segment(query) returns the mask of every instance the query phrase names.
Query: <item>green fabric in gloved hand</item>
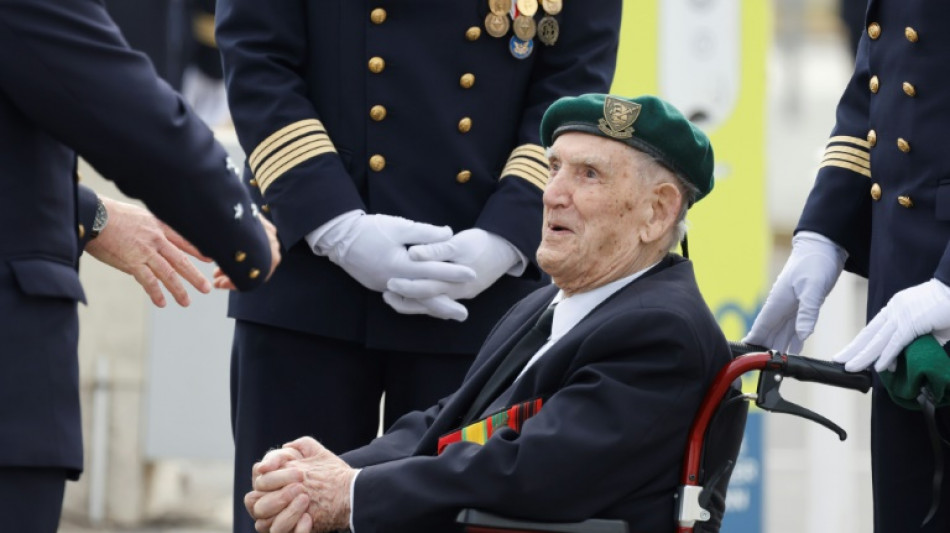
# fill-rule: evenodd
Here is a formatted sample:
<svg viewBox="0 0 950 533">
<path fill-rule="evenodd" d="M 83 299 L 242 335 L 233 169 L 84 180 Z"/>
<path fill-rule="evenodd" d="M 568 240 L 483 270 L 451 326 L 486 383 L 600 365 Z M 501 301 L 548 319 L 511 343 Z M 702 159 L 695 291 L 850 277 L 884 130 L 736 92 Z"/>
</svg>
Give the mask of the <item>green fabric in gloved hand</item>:
<svg viewBox="0 0 950 533">
<path fill-rule="evenodd" d="M 903 356 L 897 358 L 895 372 L 883 371 L 878 373 L 893 402 L 905 408 L 915 410 L 921 409 L 917 399 L 921 392 L 922 387 L 926 387 L 932 397 L 934 406 L 938 408 L 950 405 L 950 357 L 934 336 L 929 334 L 919 337 L 904 349 Z"/>
</svg>

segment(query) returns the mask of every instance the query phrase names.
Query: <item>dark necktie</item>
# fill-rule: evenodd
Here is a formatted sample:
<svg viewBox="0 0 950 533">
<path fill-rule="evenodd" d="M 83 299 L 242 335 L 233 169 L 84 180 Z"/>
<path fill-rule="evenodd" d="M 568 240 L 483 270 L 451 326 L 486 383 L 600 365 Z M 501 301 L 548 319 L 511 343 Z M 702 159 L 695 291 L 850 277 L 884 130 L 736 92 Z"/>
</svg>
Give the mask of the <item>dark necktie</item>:
<svg viewBox="0 0 950 533">
<path fill-rule="evenodd" d="M 542 314 L 536 323 L 513 347 L 503 360 L 482 389 L 465 416 L 463 425 L 467 425 L 478 418 L 483 411 L 506 389 L 512 384 L 520 372 L 531 358 L 547 341 L 550 336 L 555 305 L 551 305 Z"/>
</svg>

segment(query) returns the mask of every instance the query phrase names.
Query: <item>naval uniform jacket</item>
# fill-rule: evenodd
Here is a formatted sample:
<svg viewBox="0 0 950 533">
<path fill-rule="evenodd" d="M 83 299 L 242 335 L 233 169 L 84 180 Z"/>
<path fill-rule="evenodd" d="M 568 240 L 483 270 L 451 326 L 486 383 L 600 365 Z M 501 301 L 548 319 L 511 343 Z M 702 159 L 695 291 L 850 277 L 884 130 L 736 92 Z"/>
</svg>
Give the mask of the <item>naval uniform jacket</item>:
<svg viewBox="0 0 950 533">
<path fill-rule="evenodd" d="M 510 516 L 539 520 L 571 521 L 594 517 L 626 519 L 634 532 L 672 532 L 674 497 L 689 428 L 707 387 L 719 369 L 729 361 L 728 344 L 698 291 L 690 261 L 672 255 L 603 302 L 556 343 L 505 392 L 508 406 L 540 397 L 545 401 L 540 411 L 524 423 L 520 434 L 506 428 L 496 432 L 483 446 L 469 442 L 450 443 L 441 455 L 435 456 L 438 437 L 457 428 L 463 415 L 509 349 L 531 327 L 559 290 L 554 285 L 536 291 L 513 307 L 491 332 L 460 389 L 427 411 L 408 413 L 385 434 L 366 446 L 341 456 L 352 467 L 363 467 L 355 482 L 353 523 L 356 533 L 440 531 L 455 531 L 454 518 L 460 508 L 473 507 Z"/>
<path fill-rule="evenodd" d="M 873 318 L 897 292 L 935 278 L 950 286 L 950 151 L 944 135 L 950 121 L 950 96 L 945 89 L 950 76 L 946 68 L 950 57 L 950 3 L 920 0 L 873 0 L 869 3 L 864 32 L 859 43 L 854 73 L 838 105 L 835 125 L 822 164 L 796 230 L 812 230 L 829 238 L 849 252 L 844 268 L 868 279 L 867 318 Z M 939 511 L 926 528 L 920 525 L 936 492 L 931 490 L 934 473 L 947 477 L 947 469 L 937 470 L 925 419 L 920 412 L 905 410 L 892 402 L 880 381 L 876 378 L 872 409 L 871 436 L 875 531 L 881 533 L 911 531 L 944 532 L 950 525 L 950 495 L 944 482 Z M 950 411 L 937 410 L 938 428 L 947 428 Z"/>
<path fill-rule="evenodd" d="M 241 144 L 249 155 L 245 182 L 275 222 L 287 252 L 280 268 L 264 291 L 232 296 L 229 315 L 239 319 L 360 343 L 375 349 L 474 354 L 491 327 L 512 304 L 538 286 L 541 273 L 533 262 L 541 228 L 541 194 L 548 177 L 548 165 L 539 141 L 539 123 L 544 110 L 558 97 L 589 92 L 608 92 L 614 71 L 622 2 L 618 0 L 567 0 L 556 17 L 562 32 L 553 47 L 535 41 L 532 55 L 519 61 L 509 51 L 510 30 L 504 38 L 492 38 L 484 28 L 489 0 L 220 0 L 217 11 L 217 43 L 223 55 L 230 108 Z M 531 263 L 522 279 L 506 275 L 476 298 L 464 302 L 470 313 L 465 323 L 398 314 L 384 303 L 379 293 L 366 290 L 339 267 L 310 251 L 303 237 L 337 215 L 356 209 L 452 227 L 455 233 L 475 226 L 508 239 Z"/>
<path fill-rule="evenodd" d="M 934 277 L 950 286 L 950 153 L 944 134 L 950 122 L 950 96 L 945 92 L 950 75 L 946 69 L 950 54 L 950 3 L 916 0 L 874 1 L 869 4 L 866 28 L 859 46 L 854 74 L 838 105 L 835 125 L 823 161 L 797 229 L 819 232 L 844 248 L 849 254 L 845 269 L 869 279 L 867 317 L 873 317 L 896 292 Z"/>
<path fill-rule="evenodd" d="M 261 224 L 252 217 L 252 202 L 226 163 L 226 153 L 196 116 L 188 112 L 181 98 L 157 78 L 146 57 L 130 50 L 97 0 L 0 0 L 0 183 L 0 228 L 0 380 L 0 466 L 33 466 L 67 468 L 77 475 L 82 467 L 77 348 L 78 333 L 77 302 L 85 300 L 76 269 L 84 241 L 90 237 L 97 195 L 77 183 L 77 152 L 129 196 L 143 199 L 151 210 L 218 263 L 242 290 L 261 284 L 270 266 L 270 249 Z"/>
</svg>

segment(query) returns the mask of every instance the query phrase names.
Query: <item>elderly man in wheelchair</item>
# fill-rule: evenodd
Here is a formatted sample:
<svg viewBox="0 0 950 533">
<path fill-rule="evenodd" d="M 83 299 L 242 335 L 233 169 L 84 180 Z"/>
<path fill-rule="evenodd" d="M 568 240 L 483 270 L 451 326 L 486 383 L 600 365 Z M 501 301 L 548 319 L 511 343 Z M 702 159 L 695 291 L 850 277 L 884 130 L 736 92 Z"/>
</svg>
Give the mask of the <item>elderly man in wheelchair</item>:
<svg viewBox="0 0 950 533">
<path fill-rule="evenodd" d="M 686 210 L 713 189 L 713 152 L 707 137 L 670 104 L 651 96 L 632 98 L 592 94 L 558 100 L 542 117 L 541 138 L 548 151 L 551 173 L 543 195 L 544 221 L 537 261 L 554 282 L 517 303 L 490 333 L 460 389 L 424 412 L 407 413 L 385 434 L 364 447 L 337 456 L 307 436 L 270 452 L 253 468 L 253 487 L 244 500 L 258 531 L 291 532 L 347 530 L 358 533 L 441 532 L 461 530 L 456 520 L 463 507 L 524 519 L 571 522 L 592 518 L 617 520 L 642 533 L 668 533 L 674 529 L 674 510 L 682 458 L 690 427 L 717 372 L 731 361 L 730 348 L 698 290 L 690 260 L 669 252 L 684 239 Z M 708 531 L 718 531 L 728 470 L 712 483 L 719 489 L 709 503 Z M 432 288 L 402 279 L 398 286 L 405 297 L 415 297 Z M 739 445 L 734 431 L 718 455 L 733 458 Z"/>
</svg>

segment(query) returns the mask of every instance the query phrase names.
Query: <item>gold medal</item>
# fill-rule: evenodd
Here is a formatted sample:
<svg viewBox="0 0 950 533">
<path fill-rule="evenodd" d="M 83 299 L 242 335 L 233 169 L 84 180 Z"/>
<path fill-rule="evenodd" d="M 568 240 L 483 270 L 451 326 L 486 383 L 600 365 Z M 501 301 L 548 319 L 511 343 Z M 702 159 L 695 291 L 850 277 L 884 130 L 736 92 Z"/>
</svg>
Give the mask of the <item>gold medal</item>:
<svg viewBox="0 0 950 533">
<path fill-rule="evenodd" d="M 489 7 L 491 12 L 496 15 L 503 16 L 507 16 L 511 10 L 512 0 L 489 0 Z"/>
<path fill-rule="evenodd" d="M 550 15 L 556 15 L 562 11 L 563 5 L 563 0 L 542 0 L 542 7 L 545 12 Z"/>
<path fill-rule="evenodd" d="M 485 20 L 485 26 L 487 33 L 493 37 L 498 38 L 505 36 L 509 29 L 510 25 L 508 15 L 498 15 L 494 13 L 489 13 Z"/>
<path fill-rule="evenodd" d="M 534 19 L 530 16 L 526 16 L 522 14 L 515 19 L 512 25 L 515 35 L 520 39 L 524 41 L 529 41 L 533 39 L 537 32 L 537 27 Z"/>
<path fill-rule="evenodd" d="M 554 45 L 559 36 L 559 25 L 555 18 L 549 15 L 545 15 L 537 24 L 537 34 L 540 42 L 548 46 Z"/>
<path fill-rule="evenodd" d="M 517 0 L 517 6 L 520 13 L 528 17 L 533 17 L 538 9 L 538 0 Z"/>
</svg>

